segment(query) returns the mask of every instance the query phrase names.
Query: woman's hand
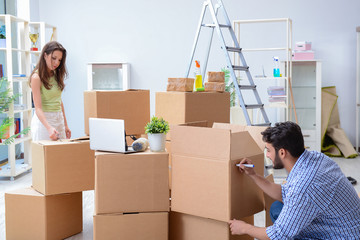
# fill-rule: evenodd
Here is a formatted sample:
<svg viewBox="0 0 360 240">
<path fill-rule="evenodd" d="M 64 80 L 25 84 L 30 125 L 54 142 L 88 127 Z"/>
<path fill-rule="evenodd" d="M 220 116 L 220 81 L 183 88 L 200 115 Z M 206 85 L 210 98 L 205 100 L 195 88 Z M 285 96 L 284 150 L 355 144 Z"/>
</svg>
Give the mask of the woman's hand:
<svg viewBox="0 0 360 240">
<path fill-rule="evenodd" d="M 59 133 L 55 128 L 51 127 L 48 129 L 48 131 L 50 139 L 55 141 L 58 140 L 59 136 Z"/>
<path fill-rule="evenodd" d="M 65 128 L 66 138 L 69 139 L 71 138 L 71 131 L 68 126 L 65 126 Z"/>
</svg>

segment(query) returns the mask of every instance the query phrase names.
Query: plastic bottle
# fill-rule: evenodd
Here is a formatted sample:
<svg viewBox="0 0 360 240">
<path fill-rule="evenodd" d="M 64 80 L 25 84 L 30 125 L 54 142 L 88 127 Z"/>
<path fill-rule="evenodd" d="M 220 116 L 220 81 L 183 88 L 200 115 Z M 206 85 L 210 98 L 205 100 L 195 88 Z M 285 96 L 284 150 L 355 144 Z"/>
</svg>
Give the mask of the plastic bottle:
<svg viewBox="0 0 360 240">
<path fill-rule="evenodd" d="M 204 89 L 202 83 L 202 78 L 200 66 L 200 62 L 197 60 L 195 60 L 196 67 L 195 70 L 195 87 L 196 91 L 204 91 Z"/>
<path fill-rule="evenodd" d="M 279 57 L 273 57 L 274 61 L 274 65 L 273 74 L 274 77 L 280 77 L 279 61 Z"/>
</svg>

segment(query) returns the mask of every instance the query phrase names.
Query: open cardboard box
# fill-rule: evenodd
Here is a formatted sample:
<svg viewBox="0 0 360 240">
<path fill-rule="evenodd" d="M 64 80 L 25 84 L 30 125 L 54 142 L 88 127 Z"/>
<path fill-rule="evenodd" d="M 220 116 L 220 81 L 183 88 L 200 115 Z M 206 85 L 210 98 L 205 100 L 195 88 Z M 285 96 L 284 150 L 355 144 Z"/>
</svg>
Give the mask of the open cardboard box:
<svg viewBox="0 0 360 240">
<path fill-rule="evenodd" d="M 263 151 L 252 137 L 248 131 L 235 129 L 230 124 L 227 128 L 214 124 L 214 128 L 195 127 L 183 126 L 174 126 L 171 133 L 172 153 L 172 199 L 171 206 L 174 211 L 211 219 L 227 222 L 230 219 L 250 216 L 264 209 L 263 191 L 245 174 L 240 172 L 235 165 L 240 162 L 242 158 L 246 157 L 250 159 L 254 162 L 256 172 L 262 176 L 264 172 L 264 156 Z"/>
<path fill-rule="evenodd" d="M 77 139 L 56 141 L 43 140 L 43 141 L 32 142 L 32 184 L 35 189 L 45 195 L 58 194 L 85 191 L 94 189 L 95 168 L 95 152 L 91 150 L 89 140 L 81 138 Z"/>
<path fill-rule="evenodd" d="M 63 239 L 69 237 L 82 231 L 82 192 L 61 194 L 56 195 L 46 196 L 38 192 L 31 188 L 27 188 L 5 193 L 5 203 L 6 239 L 19 239 L 36 240 L 59 239 Z"/>
<path fill-rule="evenodd" d="M 98 118 L 121 119 L 125 120 L 125 129 L 127 135 L 134 135 L 143 134 L 145 131 L 145 126 L 150 120 L 150 90 L 140 90 L 131 89 L 124 91 L 84 91 L 84 112 L 85 134 L 89 136 L 89 118 Z"/>
</svg>

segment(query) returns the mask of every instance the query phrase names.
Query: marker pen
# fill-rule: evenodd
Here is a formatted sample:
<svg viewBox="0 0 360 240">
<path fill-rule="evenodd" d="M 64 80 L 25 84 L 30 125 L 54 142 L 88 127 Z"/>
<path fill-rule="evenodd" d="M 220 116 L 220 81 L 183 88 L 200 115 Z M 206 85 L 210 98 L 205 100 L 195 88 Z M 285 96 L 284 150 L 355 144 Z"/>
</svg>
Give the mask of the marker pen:
<svg viewBox="0 0 360 240">
<path fill-rule="evenodd" d="M 252 164 L 241 164 L 242 165 L 248 168 L 254 168 L 254 165 Z M 240 163 L 235 165 L 238 167 L 240 166 L 240 165 Z"/>
</svg>

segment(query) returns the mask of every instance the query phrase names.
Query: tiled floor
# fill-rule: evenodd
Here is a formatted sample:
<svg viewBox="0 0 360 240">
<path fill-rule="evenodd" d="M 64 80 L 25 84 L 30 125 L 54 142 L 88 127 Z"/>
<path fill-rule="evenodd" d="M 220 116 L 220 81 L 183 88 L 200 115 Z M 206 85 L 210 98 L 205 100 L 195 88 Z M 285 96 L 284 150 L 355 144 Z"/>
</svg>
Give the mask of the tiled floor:
<svg viewBox="0 0 360 240">
<path fill-rule="evenodd" d="M 0 179 L 0 239 L 5 239 L 5 215 L 4 196 L 4 192 L 5 192 L 21 188 L 31 187 L 32 177 L 31 172 L 22 175 L 18 177 L 13 181 L 9 181 L 8 179 Z M 94 191 L 87 191 L 83 193 L 83 232 L 67 239 L 76 240 L 89 240 L 93 238 L 93 220 L 92 218 L 94 210 Z M 354 159 L 334 158 L 346 176 L 351 176 L 359 181 L 359 183 L 354 186 L 357 192 L 360 192 L 360 157 Z M 286 178 L 287 174 L 285 170 L 275 170 L 274 172 L 275 182 L 282 182 Z M 255 215 L 255 225 L 260 226 L 264 226 L 264 212 L 261 212 Z"/>
</svg>

